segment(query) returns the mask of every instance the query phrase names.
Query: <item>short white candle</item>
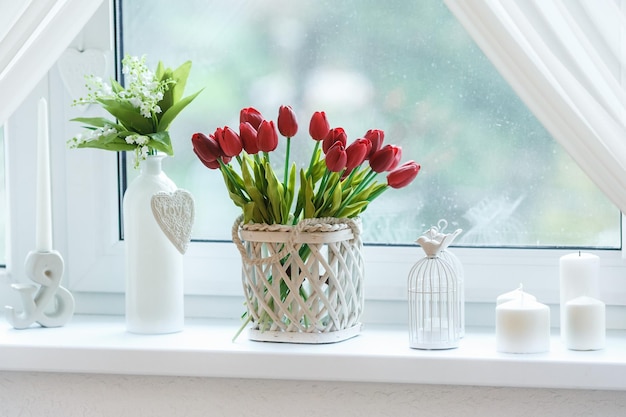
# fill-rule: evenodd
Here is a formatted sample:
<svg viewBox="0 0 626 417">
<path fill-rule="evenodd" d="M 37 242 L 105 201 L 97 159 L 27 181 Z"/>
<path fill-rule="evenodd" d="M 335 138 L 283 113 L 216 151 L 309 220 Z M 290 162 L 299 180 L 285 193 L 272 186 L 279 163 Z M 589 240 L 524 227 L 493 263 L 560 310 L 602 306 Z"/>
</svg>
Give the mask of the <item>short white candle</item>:
<svg viewBox="0 0 626 417">
<path fill-rule="evenodd" d="M 598 287 L 599 257 L 593 254 L 577 252 L 560 257 L 560 327 L 563 340 L 567 338 L 566 334 L 567 324 L 567 316 L 565 313 L 565 306 L 568 301 L 581 296 L 598 297 Z"/>
<path fill-rule="evenodd" d="M 549 351 L 550 345 L 550 311 L 548 306 L 522 296 L 521 298 L 503 303 L 496 307 L 496 339 L 497 351 L 508 353 L 539 353 Z"/>
<path fill-rule="evenodd" d="M 564 340 L 566 347 L 573 350 L 599 350 L 605 347 L 606 332 L 605 305 L 602 301 L 586 296 L 581 296 L 567 302 L 565 306 L 566 324 L 566 328 Z"/>
<path fill-rule="evenodd" d="M 37 173 L 36 218 L 36 251 L 41 252 L 48 252 L 52 251 L 52 231 L 51 198 L 50 165 L 48 122 L 48 108 L 46 98 L 40 98 L 38 105 L 38 121 L 37 144 Z"/>
<path fill-rule="evenodd" d="M 497 297 L 497 305 L 499 305 L 509 301 L 518 300 L 523 296 L 527 301 L 536 301 L 536 297 L 523 291 L 523 287 L 521 284 L 520 287 L 512 291 L 502 294 Z"/>
</svg>

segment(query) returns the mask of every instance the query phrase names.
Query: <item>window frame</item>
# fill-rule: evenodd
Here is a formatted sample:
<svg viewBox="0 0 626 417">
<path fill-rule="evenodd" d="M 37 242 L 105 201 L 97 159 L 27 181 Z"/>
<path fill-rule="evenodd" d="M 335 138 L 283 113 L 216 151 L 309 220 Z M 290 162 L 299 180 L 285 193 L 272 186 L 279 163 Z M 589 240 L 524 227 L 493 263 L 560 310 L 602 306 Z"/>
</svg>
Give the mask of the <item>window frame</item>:
<svg viewBox="0 0 626 417">
<path fill-rule="evenodd" d="M 77 125 L 69 121 L 78 111 L 70 105 L 72 100 L 65 88 L 56 65 L 8 121 L 6 140 L 10 230 L 7 259 L 8 273 L 5 282 L 26 281 L 23 263 L 27 253 L 34 248 L 34 171 L 35 125 L 32 121 L 38 97 L 45 96 L 50 102 L 54 248 L 60 251 L 65 260 L 64 284 L 76 296 L 76 313 L 124 314 L 124 242 L 119 239 L 118 160 L 116 153 L 88 149 L 68 150 L 65 141 L 76 133 Z M 564 249 L 452 248 L 465 267 L 465 293 L 468 325 L 493 325 L 493 304 L 497 295 L 514 289 L 521 283 L 542 302 L 559 305 L 558 262 L 560 256 L 575 250 Z M 235 245 L 229 242 L 197 242 L 193 241 L 185 256 L 186 316 L 229 318 L 238 317 L 243 309 L 242 301 L 240 259 Z M 410 268 L 421 256 L 418 246 L 366 246 L 364 251 L 366 277 L 365 284 L 366 307 L 365 322 L 405 322 L 406 282 Z M 585 250 L 601 257 L 600 298 L 610 306 L 626 306 L 626 267 L 620 250 Z M 99 10 L 80 36 L 83 47 L 112 51 L 114 43 L 113 28 L 115 10 L 111 1 Z M 608 310 L 608 326 L 615 328 L 626 328 L 626 322 L 611 311 L 623 311 L 622 307 Z M 98 112 L 91 108 L 86 112 Z"/>
</svg>

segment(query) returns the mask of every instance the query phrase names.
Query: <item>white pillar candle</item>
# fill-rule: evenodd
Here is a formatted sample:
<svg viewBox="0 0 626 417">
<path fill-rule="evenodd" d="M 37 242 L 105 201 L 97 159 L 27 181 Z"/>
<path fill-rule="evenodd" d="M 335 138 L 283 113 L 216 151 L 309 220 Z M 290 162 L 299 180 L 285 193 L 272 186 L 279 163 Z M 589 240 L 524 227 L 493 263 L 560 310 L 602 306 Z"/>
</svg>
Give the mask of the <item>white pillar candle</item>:
<svg viewBox="0 0 626 417">
<path fill-rule="evenodd" d="M 520 287 L 512 291 L 502 294 L 497 297 L 497 305 L 499 305 L 509 301 L 518 300 L 523 296 L 525 300 L 530 301 L 536 301 L 536 297 L 523 291 L 523 287 L 521 284 Z"/>
<path fill-rule="evenodd" d="M 567 338 L 566 333 L 568 327 L 567 322 L 567 316 L 565 313 L 565 306 L 568 301 L 581 296 L 587 296 L 597 298 L 598 288 L 599 257 L 593 254 L 577 252 L 560 257 L 560 323 L 561 335 L 564 341 Z"/>
<path fill-rule="evenodd" d="M 508 353 L 537 353 L 549 351 L 550 345 L 550 311 L 548 306 L 522 296 L 518 299 L 502 303 L 496 307 L 496 339 L 497 351 Z"/>
<path fill-rule="evenodd" d="M 573 350 L 598 350 L 604 348 L 606 335 L 605 304 L 601 301 L 591 297 L 585 296 L 581 296 L 567 302 L 565 306 L 566 324 L 566 328 L 564 340 L 566 347 Z"/>
<path fill-rule="evenodd" d="M 41 252 L 48 252 L 52 251 L 52 231 L 51 198 L 50 165 L 48 122 L 48 108 L 46 98 L 40 98 L 38 106 L 37 157 L 36 213 L 36 251 Z"/>
</svg>

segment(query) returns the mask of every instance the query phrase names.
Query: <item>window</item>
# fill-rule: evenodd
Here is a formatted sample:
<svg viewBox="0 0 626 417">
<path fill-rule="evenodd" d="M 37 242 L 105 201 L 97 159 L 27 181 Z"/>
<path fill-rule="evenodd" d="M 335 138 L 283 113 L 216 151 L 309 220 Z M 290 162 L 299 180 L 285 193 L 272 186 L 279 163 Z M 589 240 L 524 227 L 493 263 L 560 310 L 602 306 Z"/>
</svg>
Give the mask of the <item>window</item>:
<svg viewBox="0 0 626 417">
<path fill-rule="evenodd" d="M 620 248 L 620 214 L 579 169 L 526 108 L 440 1 L 344 2 L 321 1 L 296 4 L 283 0 L 260 4 L 243 1 L 217 1 L 208 8 L 196 1 L 179 1 L 155 9 L 151 2 L 121 2 L 123 35 L 121 45 L 125 54 L 145 55 L 153 67 L 158 59 L 175 66 L 189 58 L 194 62 L 188 92 L 207 87 L 194 104 L 173 124 L 176 157 L 166 162 L 166 169 L 178 185 L 191 190 L 196 198 L 198 215 L 195 239 L 229 240 L 230 225 L 238 213 L 228 198 L 219 173 L 206 171 L 190 150 L 189 139 L 194 131 L 212 132 L 214 128 L 228 124 L 236 128 L 239 108 L 255 106 L 267 117 L 275 119 L 279 104 L 292 104 L 302 125 L 292 148 L 302 148 L 302 162 L 313 145 L 305 129 L 314 110 L 325 110 L 332 125 L 345 127 L 352 141 L 373 127 L 386 130 L 386 142 L 402 144 L 405 159 L 415 159 L 424 167 L 417 181 L 401 192 L 389 191 L 367 209 L 364 218 L 366 242 L 382 244 L 410 244 L 427 228 L 445 218 L 453 227 L 465 229 L 457 243 L 468 246 L 559 247 Z M 202 36 L 182 27 L 202 27 Z"/>
<path fill-rule="evenodd" d="M 204 168 L 190 151 L 190 136 L 196 131 L 211 132 L 217 126 L 236 125 L 239 108 L 252 105 L 274 119 L 280 104 L 291 104 L 298 111 L 303 143 L 311 112 L 325 109 L 333 125 L 344 125 L 352 140 L 372 127 L 385 129 L 388 142 L 403 143 L 405 157 L 422 162 L 423 170 L 409 192 L 388 192 L 371 207 L 365 220 L 368 240 L 379 244 L 366 246 L 366 321 L 405 321 L 406 274 L 421 253 L 412 243 L 423 230 L 445 217 L 453 227 L 465 228 L 463 245 L 495 246 L 499 248 L 456 247 L 455 251 L 465 265 L 469 323 L 492 325 L 490 305 L 498 294 L 515 288 L 520 282 L 543 302 L 558 303 L 558 256 L 582 247 L 593 248 L 603 259 L 603 299 L 607 304 L 624 305 L 624 268 L 619 251 L 620 243 L 619 214 L 549 137 L 495 72 L 440 2 L 385 2 L 384 7 L 373 1 L 353 3 L 271 1 L 258 6 L 255 2 L 212 2 L 209 11 L 203 1 L 154 5 L 131 2 L 105 3 L 70 48 L 89 51 L 113 51 L 112 19 L 116 13 L 123 27 L 118 43 L 121 53 L 145 55 L 152 66 L 159 59 L 172 66 L 192 58 L 194 65 L 186 91 L 205 90 L 172 125 L 176 154 L 164 167 L 178 185 L 192 191 L 197 200 L 195 239 L 185 257 L 186 313 L 190 316 L 240 317 L 242 307 L 238 252 L 229 240 L 230 226 L 238 212 L 227 197 L 220 175 Z M 119 237 L 118 160 L 114 153 L 92 150 L 66 150 L 65 143 L 80 127 L 69 119 L 98 115 L 97 108 L 78 109 L 70 104 L 77 97 L 66 87 L 58 65 L 11 119 L 9 137 L 35 138 L 28 122 L 37 97 L 48 93 L 51 112 L 54 236 L 55 245 L 66 259 L 66 282 L 76 298 L 79 313 L 123 313 L 124 246 Z M 25 162 L 10 165 L 12 229 L 21 232 L 10 236 L 10 258 L 6 261 L 15 280 L 23 277 L 22 264 L 34 238 L 32 200 L 28 193 L 32 147 L 25 141 L 15 141 L 8 159 Z M 106 72 L 114 75 L 114 58 L 105 52 Z M 444 59 L 442 49 L 457 47 Z M 376 41 L 377 47 L 364 47 L 365 42 Z M 312 57 L 324 64 L 320 69 L 313 64 Z M 254 56 L 263 64 L 249 65 Z M 500 246 L 520 246 L 526 249 L 507 249 Z M 317 48 L 304 53 L 305 44 Z M 394 211 L 402 222 L 389 218 Z"/>
<path fill-rule="evenodd" d="M 7 199 L 5 183 L 4 153 L 4 130 L 3 126 L 0 126 L 0 267 L 3 267 L 6 263 L 6 234 L 7 216 L 6 212 L 7 210 L 6 203 Z"/>
</svg>

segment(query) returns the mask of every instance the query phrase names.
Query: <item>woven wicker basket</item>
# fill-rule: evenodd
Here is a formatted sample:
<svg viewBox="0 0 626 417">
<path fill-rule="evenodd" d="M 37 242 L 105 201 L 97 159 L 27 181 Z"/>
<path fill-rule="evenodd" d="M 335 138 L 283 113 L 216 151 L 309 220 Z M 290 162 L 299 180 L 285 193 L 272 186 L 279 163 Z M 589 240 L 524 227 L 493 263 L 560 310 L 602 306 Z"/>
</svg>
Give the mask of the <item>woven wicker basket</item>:
<svg viewBox="0 0 626 417">
<path fill-rule="evenodd" d="M 241 224 L 241 217 L 233 225 L 233 239 L 242 256 L 242 280 L 248 317 L 253 324 L 249 331 L 249 338 L 253 340 L 299 343 L 330 343 L 344 340 L 359 334 L 361 327 L 360 319 L 364 305 L 362 243 L 360 236 L 360 224 L 350 219 L 305 219 L 295 226 L 258 224 Z"/>
</svg>

